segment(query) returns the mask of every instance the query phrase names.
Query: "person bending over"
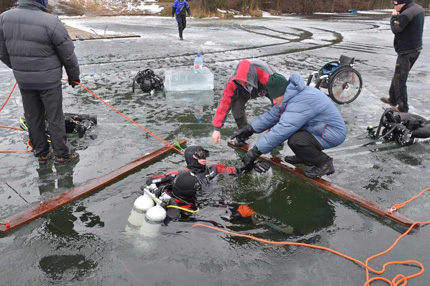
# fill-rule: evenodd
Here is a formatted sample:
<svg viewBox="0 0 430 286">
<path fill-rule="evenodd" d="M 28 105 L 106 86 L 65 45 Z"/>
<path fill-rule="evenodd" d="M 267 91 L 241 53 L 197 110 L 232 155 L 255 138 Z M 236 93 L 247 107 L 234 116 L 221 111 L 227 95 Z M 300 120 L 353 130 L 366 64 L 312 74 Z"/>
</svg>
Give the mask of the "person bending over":
<svg viewBox="0 0 430 286">
<path fill-rule="evenodd" d="M 304 164 L 313 166 L 305 172 L 306 177 L 315 178 L 334 173 L 333 159 L 323 152 L 323 150 L 337 146 L 344 142 L 346 135 L 346 126 L 339 111 L 331 100 L 323 93 L 317 89 L 306 85 L 302 77 L 298 74 L 293 74 L 289 80 L 279 74 L 274 74 L 266 85 L 274 104 L 271 109 L 235 133 L 232 138 L 236 138 L 240 141 L 246 141 L 253 133 L 260 133 L 270 129 L 267 133 L 258 140 L 254 147 L 250 149 L 242 160 L 244 164 L 243 169 L 250 169 L 257 158 L 261 155 L 269 152 L 287 140 L 289 146 L 295 155 L 285 157 L 285 161 L 292 164 Z"/>
</svg>

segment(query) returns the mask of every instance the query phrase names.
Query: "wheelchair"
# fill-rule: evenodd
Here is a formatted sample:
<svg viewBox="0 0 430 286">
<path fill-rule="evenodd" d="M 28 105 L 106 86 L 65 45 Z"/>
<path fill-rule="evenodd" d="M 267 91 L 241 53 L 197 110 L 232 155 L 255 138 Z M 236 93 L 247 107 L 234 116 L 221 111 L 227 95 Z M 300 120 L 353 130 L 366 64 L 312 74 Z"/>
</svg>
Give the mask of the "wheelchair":
<svg viewBox="0 0 430 286">
<path fill-rule="evenodd" d="M 307 81 L 307 85 L 309 86 L 314 78 L 315 84 L 315 88 L 319 89 L 322 88 L 327 89 L 328 93 L 327 95 L 337 104 L 347 104 L 353 102 L 360 94 L 362 87 L 362 78 L 359 72 L 353 68 L 355 59 L 342 55 L 339 60 L 330 62 L 324 65 L 321 69 L 310 74 Z"/>
</svg>

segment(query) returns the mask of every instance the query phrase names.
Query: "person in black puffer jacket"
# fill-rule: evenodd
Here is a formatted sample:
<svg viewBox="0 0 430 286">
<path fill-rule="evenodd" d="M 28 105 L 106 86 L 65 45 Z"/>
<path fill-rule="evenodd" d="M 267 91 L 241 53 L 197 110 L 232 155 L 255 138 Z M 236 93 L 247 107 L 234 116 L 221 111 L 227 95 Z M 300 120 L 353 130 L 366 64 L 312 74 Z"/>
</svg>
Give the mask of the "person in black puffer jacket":
<svg viewBox="0 0 430 286">
<path fill-rule="evenodd" d="M 19 0 L 17 8 L 5 12 L 0 15 L 0 58 L 2 62 L 12 69 L 22 95 L 25 116 L 29 129 L 31 143 L 34 149 L 34 155 L 39 158 L 39 164 L 44 164 L 55 155 L 55 163 L 62 164 L 69 162 L 76 162 L 79 158 L 78 153 L 74 152 L 67 141 L 62 106 L 62 94 L 61 83 L 63 66 L 65 67 L 69 80 L 69 84 L 74 88 L 80 81 L 80 74 L 78 61 L 74 51 L 74 45 L 66 29 L 58 18 L 47 13 L 47 0 Z M 53 155 L 50 151 L 45 132 L 45 116 L 49 124 L 51 135 Z"/>
<path fill-rule="evenodd" d="M 390 22 L 392 31 L 395 35 L 394 42 L 394 48 L 398 55 L 394 74 L 389 92 L 389 98 L 381 98 L 381 101 L 394 107 L 393 111 L 408 112 L 409 108 L 408 103 L 407 88 L 406 84 L 409 72 L 418 58 L 422 48 L 422 43 L 425 14 L 423 8 L 412 0 L 393 0 L 395 7 Z"/>
</svg>

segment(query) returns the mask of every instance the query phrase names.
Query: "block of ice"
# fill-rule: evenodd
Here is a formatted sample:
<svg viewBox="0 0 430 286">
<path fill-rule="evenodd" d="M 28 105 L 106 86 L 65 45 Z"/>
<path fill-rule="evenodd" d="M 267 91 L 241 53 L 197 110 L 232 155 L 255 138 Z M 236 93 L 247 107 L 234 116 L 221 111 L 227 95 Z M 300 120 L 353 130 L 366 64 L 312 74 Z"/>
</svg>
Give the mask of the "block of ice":
<svg viewBox="0 0 430 286">
<path fill-rule="evenodd" d="M 196 106 L 194 105 L 210 106 L 214 104 L 214 90 L 206 90 L 204 91 L 186 91 L 188 92 L 180 91 L 171 91 L 165 92 L 166 97 L 166 101 L 170 104 L 181 106 Z"/>
<path fill-rule="evenodd" d="M 190 91 L 213 90 L 214 88 L 214 77 L 212 72 L 208 68 L 204 67 L 202 73 L 195 73 L 193 67 L 184 68 L 170 69 L 165 71 L 165 76 L 164 85 L 166 91 Z"/>
</svg>

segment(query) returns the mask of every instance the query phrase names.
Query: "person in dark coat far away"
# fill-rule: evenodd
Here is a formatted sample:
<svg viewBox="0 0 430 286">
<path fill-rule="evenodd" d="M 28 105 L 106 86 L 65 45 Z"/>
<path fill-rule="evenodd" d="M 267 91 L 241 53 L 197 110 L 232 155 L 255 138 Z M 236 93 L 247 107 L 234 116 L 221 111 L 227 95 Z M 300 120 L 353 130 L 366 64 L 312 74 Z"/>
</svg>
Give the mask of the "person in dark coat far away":
<svg viewBox="0 0 430 286">
<path fill-rule="evenodd" d="M 221 133 L 221 129 L 225 121 L 230 110 L 236 122 L 238 129 L 242 128 L 248 124 L 247 118 L 245 110 L 245 106 L 248 100 L 260 97 L 269 97 L 266 85 L 272 75 L 276 72 L 274 68 L 266 62 L 259 60 L 242 60 L 238 64 L 234 73 L 228 81 L 224 90 L 219 104 L 216 110 L 213 122 L 214 130 L 212 136 L 213 143 L 218 144 L 220 143 Z M 246 142 L 237 140 L 241 138 L 236 138 L 236 142 L 231 142 L 238 146 L 242 145 Z"/>
<path fill-rule="evenodd" d="M 186 12 L 191 18 L 191 12 L 190 7 L 186 0 L 175 0 L 175 1 L 172 8 L 172 19 L 176 14 L 176 19 L 178 26 L 180 40 L 183 40 L 183 31 L 186 27 Z"/>
<path fill-rule="evenodd" d="M 422 49 L 422 43 L 425 14 L 423 8 L 412 0 L 393 0 L 395 6 L 390 21 L 391 29 L 395 36 L 394 41 L 394 46 L 395 50 L 398 55 L 394 74 L 389 92 L 389 98 L 381 98 L 381 101 L 392 106 L 394 111 L 403 112 L 408 112 L 409 108 L 408 103 L 407 87 L 406 83 L 411 69 L 418 58 Z"/>
<path fill-rule="evenodd" d="M 19 0 L 17 8 L 5 12 L 0 15 L 0 58 L 2 62 L 12 69 L 21 92 L 23 102 L 24 112 L 28 127 L 32 146 L 40 164 L 44 164 L 55 155 L 55 163 L 60 164 L 79 161 L 79 154 L 73 151 L 66 138 L 65 119 L 62 108 L 62 89 L 61 82 L 63 65 L 69 77 L 69 83 L 73 88 L 79 81 L 80 74 L 78 62 L 74 50 L 74 45 L 66 29 L 58 18 L 47 13 L 47 0 Z M 45 131 L 45 119 L 48 121 L 52 146 L 54 155 L 50 151 Z"/>
<path fill-rule="evenodd" d="M 234 134 L 232 138 L 248 139 L 254 133 L 260 133 L 270 129 L 266 134 L 259 139 L 253 148 L 249 150 L 243 159 L 245 170 L 251 168 L 257 158 L 261 155 L 269 152 L 287 140 L 289 146 L 295 154 L 294 156 L 286 156 L 285 161 L 292 164 L 302 163 L 313 167 L 306 171 L 305 175 L 311 178 L 317 178 L 334 173 L 333 159 L 321 150 L 337 146 L 344 142 L 346 135 L 346 126 L 340 113 L 330 99 L 323 93 L 317 89 L 306 85 L 302 77 L 298 74 L 293 74 L 289 81 L 280 74 L 275 74 L 269 80 L 267 87 L 274 104 L 271 109 Z"/>
</svg>

